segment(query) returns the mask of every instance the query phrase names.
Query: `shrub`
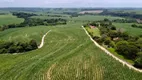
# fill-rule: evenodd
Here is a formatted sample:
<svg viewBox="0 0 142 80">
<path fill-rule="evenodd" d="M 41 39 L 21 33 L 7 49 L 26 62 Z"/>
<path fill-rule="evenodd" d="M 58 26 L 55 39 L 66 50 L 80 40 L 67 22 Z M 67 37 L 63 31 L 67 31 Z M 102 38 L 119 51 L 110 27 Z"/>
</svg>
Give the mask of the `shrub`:
<svg viewBox="0 0 142 80">
<path fill-rule="evenodd" d="M 142 56 L 141 56 L 137 58 L 136 59 L 134 63 L 134 66 L 138 68 L 142 68 Z"/>
</svg>

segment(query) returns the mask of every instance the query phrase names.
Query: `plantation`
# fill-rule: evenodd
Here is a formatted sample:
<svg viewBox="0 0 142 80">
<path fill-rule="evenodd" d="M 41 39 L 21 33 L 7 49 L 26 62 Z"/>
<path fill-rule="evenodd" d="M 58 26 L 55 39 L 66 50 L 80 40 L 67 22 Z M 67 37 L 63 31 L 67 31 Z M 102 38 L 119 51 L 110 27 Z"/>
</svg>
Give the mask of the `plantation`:
<svg viewBox="0 0 142 80">
<path fill-rule="evenodd" d="M 27 34 L 32 37 L 33 34 L 38 34 L 41 32 L 45 33 L 47 31 L 52 30 L 47 36 L 45 40 L 45 45 L 40 49 L 23 54 L 11 55 L 0 55 L 0 80 L 14 79 L 23 80 L 43 80 L 48 79 L 55 80 L 59 79 L 68 80 L 78 79 L 93 80 L 91 79 L 102 80 L 102 79 L 109 80 L 111 79 L 116 80 L 121 80 L 125 79 L 127 80 L 131 80 L 136 79 L 134 80 L 139 80 L 142 78 L 141 73 L 131 70 L 127 67 L 123 67 L 123 65 L 107 55 L 93 44 L 85 33 L 83 29 L 80 27 L 82 23 L 68 23 L 67 25 L 52 27 L 45 27 L 47 26 L 21 28 L 17 30 L 14 32 L 9 30 L 2 32 L 6 36 L 0 36 L 4 39 L 5 39 L 10 36 L 15 35 L 19 36 L 23 34 Z M 35 35 L 36 36 L 32 38 L 34 39 L 41 39 L 40 35 Z M 19 34 L 16 34 L 21 32 L 22 29 L 23 33 Z M 12 33 L 11 35 L 9 34 Z"/>
<path fill-rule="evenodd" d="M 0 54 L 0 80 L 142 80 L 142 73 L 136 71 L 129 68 L 113 58 L 109 56 L 95 45 L 86 34 L 81 26 L 89 22 L 96 21 L 104 20 L 108 21 L 108 19 L 111 21 L 118 19 L 126 19 L 122 17 L 117 17 L 97 15 L 78 15 L 77 13 L 82 11 L 86 11 L 86 9 L 58 9 L 25 9 L 18 14 L 16 13 L 14 17 L 17 16 L 19 20 L 13 21 L 14 23 L 6 24 L 10 28 L 0 32 L 0 49 L 1 51 L 1 43 L 12 42 L 12 44 L 8 47 L 2 46 L 4 48 L 8 51 L 3 54 Z M 126 37 L 130 34 L 130 35 L 139 36 L 141 33 L 141 28 L 136 28 L 132 27 L 132 23 L 120 23 L 119 21 L 114 23 L 107 22 L 107 24 L 102 24 L 101 26 L 109 25 L 112 24 L 107 31 L 107 27 L 103 28 L 98 26 L 100 25 L 98 24 L 93 27 L 89 26 L 85 27 L 90 33 L 89 33 L 93 38 L 97 38 L 102 37 L 102 32 L 109 33 L 109 30 L 115 31 L 116 30 L 120 30 L 121 27 L 125 31 L 129 33 L 127 34 L 122 36 L 122 39 Z M 44 43 L 43 47 L 37 49 L 41 42 L 43 37 L 47 32 L 47 35 L 45 36 Z M 135 62 L 138 64 L 142 62 L 142 58 L 137 58 Z M 50 23 L 50 22 L 56 25 L 45 25 L 40 23 Z M 62 20 L 66 22 L 66 24 L 57 24 Z M 110 38 L 106 38 L 105 45 L 109 42 Z M 20 24 L 22 23 L 25 25 L 22 27 L 16 26 Z M 14 9 L 13 12 L 18 12 L 20 9 Z M 21 44 L 28 44 L 25 48 Z M 112 33 L 111 37 L 117 36 Z M 11 50 L 12 46 L 12 54 L 9 54 Z M 127 46 L 131 48 L 135 48 L 128 45 Z M 20 46 L 25 49 L 19 49 Z M 140 38 L 137 42 L 141 42 Z M 20 23 L 21 18 L 25 18 L 21 21 Z M 105 48 L 109 46 L 104 45 Z M 138 55 L 142 54 L 140 51 Z M 131 31 L 129 32 L 129 28 L 130 27 Z M 0 23 L 4 23 L 1 20 Z M 136 25 L 141 25 L 140 23 Z M 28 45 L 30 47 L 30 51 L 29 49 Z M 112 48 L 112 52 L 113 50 L 115 48 Z M 12 18 L 8 19 L 12 20 Z M 113 41 L 111 45 L 113 45 Z"/>
</svg>

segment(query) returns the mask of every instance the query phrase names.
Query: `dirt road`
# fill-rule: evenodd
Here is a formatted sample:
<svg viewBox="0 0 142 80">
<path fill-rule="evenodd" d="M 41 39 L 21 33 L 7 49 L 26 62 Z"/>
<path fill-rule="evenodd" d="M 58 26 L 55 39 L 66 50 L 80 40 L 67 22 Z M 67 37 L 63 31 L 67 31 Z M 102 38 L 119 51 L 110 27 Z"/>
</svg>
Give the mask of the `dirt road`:
<svg viewBox="0 0 142 80">
<path fill-rule="evenodd" d="M 39 49 L 43 47 L 44 43 L 44 40 L 46 36 L 51 30 L 50 30 L 45 34 L 44 34 L 42 38 L 41 43 L 38 47 Z"/>
<path fill-rule="evenodd" d="M 129 64 L 126 62 L 122 60 L 115 56 L 106 49 L 100 45 L 94 40 L 92 38 L 89 34 L 84 27 L 83 25 L 82 27 L 85 31 L 87 35 L 88 35 L 91 40 L 92 41 L 93 41 L 96 46 L 102 50 L 107 54 L 112 57 L 116 60 L 123 64 L 123 66 L 126 66 L 130 69 L 132 69 L 139 72 L 142 72 L 142 70 L 140 69 L 135 68 L 135 67 L 130 64 Z"/>
</svg>

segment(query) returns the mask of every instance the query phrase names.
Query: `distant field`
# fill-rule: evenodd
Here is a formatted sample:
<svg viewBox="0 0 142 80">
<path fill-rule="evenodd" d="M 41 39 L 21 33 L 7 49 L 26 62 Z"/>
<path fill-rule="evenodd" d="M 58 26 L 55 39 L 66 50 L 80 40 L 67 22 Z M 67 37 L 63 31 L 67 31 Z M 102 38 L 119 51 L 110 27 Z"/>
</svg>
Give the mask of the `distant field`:
<svg viewBox="0 0 142 80">
<path fill-rule="evenodd" d="M 142 14 L 142 10 L 125 10 L 124 12 L 132 13 L 141 14 Z"/>
<path fill-rule="evenodd" d="M 45 15 L 43 16 L 33 16 L 30 18 L 34 18 L 47 19 L 56 19 L 60 18 L 65 19 L 71 21 L 91 21 L 104 20 L 106 18 L 111 19 L 109 20 L 120 19 L 124 19 L 120 17 L 118 17 L 106 16 L 92 15 L 85 15 L 76 17 L 72 17 L 72 18 L 68 15 L 61 15 L 64 17 L 52 17 Z"/>
<path fill-rule="evenodd" d="M 122 29 L 130 34 L 135 36 L 142 35 L 142 29 L 140 28 L 134 28 L 130 26 L 134 23 L 113 23 L 117 28 Z M 139 25 L 138 23 L 137 25 Z"/>
<path fill-rule="evenodd" d="M 24 19 L 18 18 L 15 16 L 13 16 L 9 14 L 10 15 L 0 15 L 0 25 L 12 24 L 16 24 L 20 23 L 24 21 Z"/>
<path fill-rule="evenodd" d="M 70 20 L 83 21 L 91 21 L 104 20 L 106 18 L 111 19 L 109 20 L 120 19 L 124 19 L 120 17 L 117 17 L 107 16 L 103 16 L 95 15 L 97 16 L 91 15 L 83 15 L 85 16 L 74 17 Z"/>
<path fill-rule="evenodd" d="M 98 14 L 103 12 L 103 10 L 95 10 L 93 11 L 83 11 L 78 13 L 81 14 L 90 13 L 93 14 Z"/>
<path fill-rule="evenodd" d="M 108 10 L 112 12 L 116 12 L 127 13 L 133 13 L 138 14 L 142 14 L 142 10 Z"/>
<path fill-rule="evenodd" d="M 45 15 L 43 16 L 34 16 L 30 17 L 33 18 L 46 19 L 60 19 L 58 18 L 67 19 L 68 21 L 69 17 L 69 16 L 57 17 L 52 17 Z"/>
</svg>

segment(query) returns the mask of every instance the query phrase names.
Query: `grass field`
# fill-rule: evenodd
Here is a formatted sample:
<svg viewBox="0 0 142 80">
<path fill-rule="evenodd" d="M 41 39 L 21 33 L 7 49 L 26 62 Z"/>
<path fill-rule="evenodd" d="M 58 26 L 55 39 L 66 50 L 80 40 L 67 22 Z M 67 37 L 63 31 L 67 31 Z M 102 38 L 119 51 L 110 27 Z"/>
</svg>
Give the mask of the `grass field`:
<svg viewBox="0 0 142 80">
<path fill-rule="evenodd" d="M 84 16 L 72 17 L 72 18 L 69 15 L 63 15 L 63 14 L 61 16 L 63 16 L 63 17 L 49 17 L 50 16 L 44 15 L 44 16 L 33 16 L 31 18 L 40 18 L 40 19 L 57 19 L 57 18 L 62 18 L 62 19 L 65 19 L 69 21 L 98 21 L 98 20 L 104 20 L 106 18 L 110 19 L 110 20 L 114 20 L 114 19 L 124 19 L 120 17 L 112 17 L 112 16 L 99 16 L 99 15 L 83 15 Z M 50 14 L 51 15 L 51 14 Z M 52 15 L 53 15 L 53 14 Z M 57 14 L 56 14 L 57 15 Z M 60 14 L 59 15 L 60 15 Z"/>
<path fill-rule="evenodd" d="M 15 16 L 13 16 L 10 14 L 6 15 L 0 15 L 0 25 L 15 24 L 16 24 L 20 23 L 24 21 L 24 19 L 18 18 Z"/>
<path fill-rule="evenodd" d="M 83 15 L 85 16 L 81 16 L 72 18 L 72 20 L 79 21 L 93 21 L 104 20 L 106 18 L 110 20 L 119 19 L 124 19 L 120 17 L 117 17 L 108 16 L 104 16 L 94 15 L 96 16 L 90 15 Z"/>
<path fill-rule="evenodd" d="M 141 80 L 142 78 L 142 73 L 139 73 L 132 70 L 130 70 L 126 67 L 125 67 L 117 61 L 112 58 L 106 54 L 98 48 L 91 42 L 89 38 L 85 33 L 81 26 L 82 23 L 69 23 L 66 25 L 61 25 L 53 27 L 54 26 L 48 27 L 43 26 L 35 27 L 29 27 L 16 29 L 6 30 L 5 32 L 1 32 L 0 38 L 7 39 L 11 36 L 12 37 L 28 34 L 31 38 L 38 39 L 38 42 L 41 38 L 41 35 L 39 35 L 42 31 L 42 34 L 50 30 L 52 30 L 46 37 L 45 42 L 45 46 L 44 44 L 43 48 L 25 53 L 26 54 L 8 55 L 6 54 L 0 55 L 0 80 Z M 33 36 L 32 37 L 33 34 L 38 34 Z"/>
<path fill-rule="evenodd" d="M 60 19 L 58 18 L 67 19 L 67 20 L 71 17 L 64 15 L 66 16 L 60 17 L 52 17 L 45 15 L 43 16 L 34 16 L 30 17 L 33 18 L 46 19 Z"/>
<path fill-rule="evenodd" d="M 86 27 L 86 30 L 91 33 L 92 33 L 93 37 L 95 36 L 102 37 L 100 35 L 100 31 L 97 27 L 95 28 Z"/>
<path fill-rule="evenodd" d="M 134 23 L 113 23 L 117 28 L 122 29 L 127 32 L 131 35 L 135 36 L 142 35 L 142 29 L 140 28 L 134 28 L 130 26 Z M 141 25 L 139 24 L 138 24 L 136 25 Z"/>
<path fill-rule="evenodd" d="M 39 44 L 42 37 L 47 31 L 46 28 L 49 28 L 46 26 L 38 26 L 36 27 L 30 27 L 16 28 L 10 29 L 0 32 L 0 38 L 1 40 L 14 41 L 25 41 L 25 42 L 32 39 L 35 39 L 38 43 Z"/>
<path fill-rule="evenodd" d="M 129 13 L 133 13 L 138 14 L 142 14 L 142 10 L 108 10 L 111 12 L 116 12 Z"/>
</svg>

